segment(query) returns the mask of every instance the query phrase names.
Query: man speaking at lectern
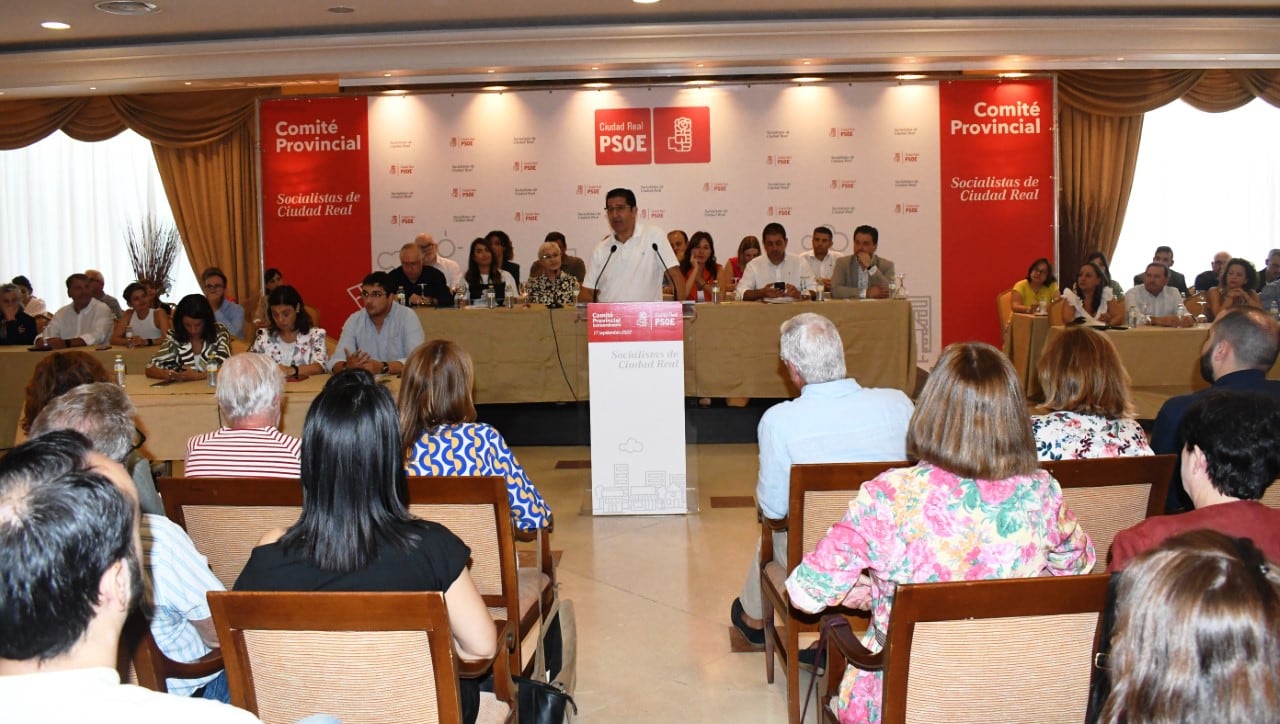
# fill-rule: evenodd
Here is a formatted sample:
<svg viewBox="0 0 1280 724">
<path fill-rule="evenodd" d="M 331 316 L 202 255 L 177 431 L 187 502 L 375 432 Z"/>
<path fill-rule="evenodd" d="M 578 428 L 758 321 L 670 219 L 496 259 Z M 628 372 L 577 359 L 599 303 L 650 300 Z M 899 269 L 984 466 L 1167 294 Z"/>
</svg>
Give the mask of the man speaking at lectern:
<svg viewBox="0 0 1280 724">
<path fill-rule="evenodd" d="M 685 280 L 663 230 L 652 224 L 636 224 L 636 196 L 629 188 L 615 188 L 607 193 L 605 210 L 612 231 L 595 248 L 588 262 L 584 285 L 580 290 L 578 302 L 626 302 L 661 301 L 663 275 L 670 277 L 674 289 L 684 289 Z"/>
</svg>

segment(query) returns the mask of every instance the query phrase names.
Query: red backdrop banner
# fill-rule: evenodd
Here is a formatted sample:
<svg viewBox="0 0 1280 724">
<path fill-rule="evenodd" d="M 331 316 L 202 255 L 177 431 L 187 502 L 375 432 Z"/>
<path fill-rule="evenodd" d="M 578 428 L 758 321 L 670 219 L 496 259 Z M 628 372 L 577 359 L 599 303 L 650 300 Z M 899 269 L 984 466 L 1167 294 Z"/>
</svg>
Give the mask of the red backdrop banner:
<svg viewBox="0 0 1280 724">
<path fill-rule="evenodd" d="M 1024 277 L 1031 262 L 1038 257 L 1055 258 L 1054 210 L 1055 206 L 1053 81 L 1049 79 L 983 80 L 942 82 L 939 89 L 941 202 L 942 324 L 942 344 L 975 339 L 999 345 L 1000 333 L 994 297 Z"/>
<path fill-rule="evenodd" d="M 370 175 L 367 101 L 364 97 L 266 100 L 260 104 L 260 124 L 264 268 L 280 268 L 286 282 L 297 287 L 307 304 L 317 307 L 328 336 L 338 337 L 343 323 L 355 308 L 348 297 L 334 292 L 357 284 L 371 270 Z"/>
</svg>

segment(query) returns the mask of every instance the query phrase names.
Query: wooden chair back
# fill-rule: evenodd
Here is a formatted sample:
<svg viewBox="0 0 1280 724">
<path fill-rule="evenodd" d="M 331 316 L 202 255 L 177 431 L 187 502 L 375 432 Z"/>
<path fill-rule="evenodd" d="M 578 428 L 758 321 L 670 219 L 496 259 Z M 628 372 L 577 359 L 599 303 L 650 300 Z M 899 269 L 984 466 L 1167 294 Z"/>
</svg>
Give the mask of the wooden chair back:
<svg viewBox="0 0 1280 724">
<path fill-rule="evenodd" d="M 176 478 L 164 477 L 157 481 L 167 517 L 186 530 L 196 547 L 208 560 L 210 569 L 226 588 L 231 589 L 257 543 L 266 532 L 275 528 L 291 526 L 298 520 L 303 502 L 300 481 L 288 479 L 212 478 Z"/>
<path fill-rule="evenodd" d="M 1280 509 L 1280 481 L 1273 481 L 1264 491 L 1262 496 L 1259 501 L 1268 507 Z"/>
<path fill-rule="evenodd" d="M 281 592 L 209 592 L 209 603 L 224 652 L 232 704 L 250 711 L 267 724 L 285 724 L 321 712 L 345 722 L 441 722 L 453 724 L 461 721 L 457 664 L 455 660 L 445 601 L 441 592 L 379 593 Z"/>
<path fill-rule="evenodd" d="M 1193 316 L 1203 313 L 1208 317 L 1208 301 L 1205 297 L 1207 290 L 1200 290 L 1195 294 L 1191 295 L 1185 300 L 1184 305 L 1188 312 Z"/>
<path fill-rule="evenodd" d="M 160 693 L 168 693 L 167 679 L 198 679 L 217 673 L 223 669 L 221 649 L 216 648 L 197 660 L 190 662 L 180 662 L 169 658 L 161 651 L 152 634 L 147 617 L 138 612 L 129 616 L 121 633 L 119 658 L 117 668 L 121 675 L 121 682 L 138 685 Z"/>
<path fill-rule="evenodd" d="M 999 721 L 1082 722 L 1087 706 L 1096 625 L 1106 603 L 1109 575 L 1087 575 L 898 585 L 884 647 L 880 655 L 883 667 L 882 721 L 886 724 L 947 722 L 958 724 Z"/>
<path fill-rule="evenodd" d="M 1097 556 L 1096 571 L 1104 569 L 1113 539 L 1118 532 L 1133 526 L 1151 516 L 1162 514 L 1173 471 L 1178 459 L 1176 455 L 1151 456 L 1060 461 L 1044 461 L 1043 468 L 1052 474 L 1062 487 L 1064 500 L 1093 542 Z"/>
<path fill-rule="evenodd" d="M 1012 302 L 1013 298 L 1014 290 L 1011 288 L 999 293 L 996 297 L 996 303 L 998 312 L 998 316 L 1002 330 L 1008 327 L 1011 323 L 1013 312 Z"/>
</svg>

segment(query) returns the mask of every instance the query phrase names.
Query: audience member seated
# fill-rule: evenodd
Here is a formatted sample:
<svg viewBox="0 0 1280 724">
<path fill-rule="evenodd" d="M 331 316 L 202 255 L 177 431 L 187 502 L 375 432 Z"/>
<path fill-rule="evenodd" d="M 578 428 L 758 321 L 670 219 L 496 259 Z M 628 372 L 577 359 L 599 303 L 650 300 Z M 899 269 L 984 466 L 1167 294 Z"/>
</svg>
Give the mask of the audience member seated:
<svg viewBox="0 0 1280 724">
<path fill-rule="evenodd" d="M 1269 251 L 1262 267 L 1259 271 L 1259 277 L 1256 289 L 1260 291 L 1267 285 L 1280 281 L 1280 248 L 1274 248 Z"/>
<path fill-rule="evenodd" d="M 434 267 L 425 264 L 422 251 L 414 242 L 402 245 L 399 255 L 400 265 L 388 272 L 390 283 L 390 290 L 397 295 L 403 290 L 406 302 L 409 306 L 442 307 L 450 307 L 453 303 L 453 298 L 444 273 Z"/>
<path fill-rule="evenodd" d="M 686 285 L 680 300 L 707 302 L 712 301 L 712 287 L 716 282 L 720 266 L 716 260 L 713 239 L 707 231 L 697 231 L 692 236 L 681 259 L 681 270 L 685 277 Z"/>
<path fill-rule="evenodd" d="M 151 346 L 164 339 L 173 327 L 167 311 L 162 308 L 153 310 L 151 293 L 145 284 L 138 282 L 133 282 L 124 289 L 123 296 L 129 307 L 116 321 L 111 338 L 111 344 L 130 347 L 143 346 Z"/>
<path fill-rule="evenodd" d="M 439 255 L 439 246 L 432 235 L 424 232 L 417 235 L 414 239 L 414 243 L 422 253 L 423 264 L 441 271 L 445 275 L 446 284 L 450 290 L 455 289 L 461 278 L 462 271 L 459 265 L 451 259 Z"/>
<path fill-rule="evenodd" d="M 133 722 L 138 724 L 258 722 L 251 714 L 225 704 L 154 692 L 120 682 L 117 666 L 121 631 L 128 616 L 140 605 L 144 584 L 137 542 L 139 517 L 128 479 L 118 464 L 92 452 L 83 436 L 73 432 L 55 432 L 24 443 L 0 460 L 0 556 L 5 572 L 0 581 L 4 615 L 0 617 L 0 694 L 6 722 Z"/>
<path fill-rule="evenodd" d="M 517 288 L 514 276 L 504 269 L 499 268 L 499 264 L 492 252 L 490 244 L 483 238 L 477 238 L 470 244 L 468 268 L 464 275 L 464 280 L 468 286 L 470 299 L 473 303 L 481 297 L 485 288 L 494 286 L 499 283 L 503 284 L 503 294 L 499 298 L 508 293 L 514 294 Z"/>
<path fill-rule="evenodd" d="M 187 442 L 185 457 L 185 473 L 187 477 L 236 477 L 297 479 L 300 473 L 300 439 L 278 431 L 284 384 L 283 374 L 275 363 L 264 355 L 250 352 L 234 355 L 227 359 L 219 374 L 216 396 L 223 427 L 216 431 L 192 437 Z"/>
<path fill-rule="evenodd" d="M 888 298 L 890 294 L 890 285 L 895 284 L 895 268 L 892 261 L 878 256 L 878 229 L 868 225 L 859 225 L 853 233 L 853 253 L 837 260 L 832 281 L 832 298 Z"/>
<path fill-rule="evenodd" d="M 106 382 L 111 379 L 105 367 L 91 354 L 76 350 L 47 356 L 36 365 L 25 389 L 25 399 L 20 427 L 23 433 L 29 434 L 32 424 L 41 411 L 55 398 L 80 385 L 95 382 Z"/>
<path fill-rule="evenodd" d="M 271 292 L 268 299 L 269 322 L 267 327 L 258 329 L 250 351 L 266 355 L 277 364 L 287 375 L 296 380 L 307 376 L 325 373 L 328 359 L 325 330 L 314 325 L 299 293 L 290 285 L 279 285 Z"/>
<path fill-rule="evenodd" d="M 457 656 L 465 661 L 492 659 L 497 650 L 496 627 L 468 571 L 469 548 L 444 526 L 411 517 L 403 502 L 406 486 L 395 403 L 389 392 L 364 370 L 350 370 L 331 378 L 308 411 L 304 431 L 302 470 L 303 506 L 300 520 L 290 528 L 270 530 L 254 549 L 234 588 L 243 591 L 443 591 Z M 464 721 L 474 722 L 479 708 L 479 688 L 477 679 L 461 679 Z"/>
<path fill-rule="evenodd" d="M 245 336 L 244 331 L 245 313 L 243 308 L 237 303 L 226 297 L 227 285 L 227 278 L 220 268 L 214 267 L 208 267 L 201 275 L 202 287 L 206 298 L 215 314 L 216 321 L 220 323 L 236 338 L 241 338 Z"/>
<path fill-rule="evenodd" d="M 528 282 L 528 302 L 550 306 L 574 306 L 580 285 L 578 279 L 568 273 L 562 266 L 564 255 L 560 247 L 551 240 L 540 245 L 538 261 L 531 267 Z"/>
<path fill-rule="evenodd" d="M 764 413 L 758 426 L 759 460 L 756 497 L 763 516 L 784 520 L 789 514 L 790 466 L 801 463 L 899 461 L 906 459 L 905 448 L 907 428 L 913 409 L 910 399 L 900 390 L 885 388 L 864 388 L 846 372 L 844 345 L 838 329 L 828 318 L 805 312 L 781 324 L 780 354 L 791 380 L 801 392 L 797 399 L 776 404 Z M 731 606 L 731 623 L 751 644 L 762 648 L 764 643 L 758 540 L 741 593 Z M 786 531 L 773 533 L 774 558 L 785 567 L 788 553 Z"/>
<path fill-rule="evenodd" d="M 1280 511 L 1258 503 L 1267 488 L 1280 474 L 1280 449 L 1275 445 L 1280 436 L 1280 403 L 1269 397 L 1231 390 L 1213 390 L 1190 407 L 1180 423 L 1182 484 L 1195 508 L 1190 512 L 1152 517 L 1116 535 L 1111 550 L 1110 571 L 1123 570 L 1130 560 L 1142 552 L 1179 533 L 1204 528 L 1250 539 L 1271 559 L 1280 561 Z"/>
<path fill-rule="evenodd" d="M 0 345 L 19 345 L 28 346 L 33 344 L 38 332 L 36 319 L 22 309 L 22 294 L 17 284 L 0 284 Z"/>
<path fill-rule="evenodd" d="M 283 284 L 282 272 L 276 268 L 268 268 L 263 272 L 264 285 L 261 293 L 252 304 L 245 307 L 253 312 L 252 324 L 259 329 L 269 326 L 269 320 L 268 299 L 272 291 Z"/>
<path fill-rule="evenodd" d="M 33 436 L 37 437 L 56 430 L 73 430 L 86 436 L 95 452 L 134 471 L 132 482 L 142 508 L 141 531 L 143 562 L 148 575 L 146 579 L 146 599 L 153 636 L 161 651 L 170 659 L 181 662 L 195 661 L 218 645 L 205 595 L 208 590 L 223 590 L 223 586 L 208 568 L 207 560 L 199 553 L 185 531 L 165 517 L 147 461 L 139 460 L 131 467 L 134 407 L 120 387 L 109 383 L 93 383 L 78 387 L 55 399 L 37 418 L 33 426 Z M 184 696 L 199 694 L 207 698 L 230 702 L 225 673 L 217 673 L 196 679 L 167 679 L 168 693 Z M 133 495 L 128 479 L 118 484 Z"/>
<path fill-rule="evenodd" d="M 1117 619 L 1105 668 L 1114 685 L 1098 720 L 1107 724 L 1150 722 L 1280 722 L 1280 687 L 1275 683 L 1280 664 L 1280 572 L 1250 540 L 1229 537 L 1215 531 L 1201 530 L 1180 535 L 1138 558 L 1117 578 Z"/>
<path fill-rule="evenodd" d="M 1029 268 L 1025 279 L 1014 283 L 1011 304 L 1014 312 L 1023 313 L 1034 313 L 1042 308 L 1047 310 L 1050 304 L 1057 302 L 1060 297 L 1056 278 L 1053 273 L 1052 266 L 1047 258 L 1035 259 Z"/>
<path fill-rule="evenodd" d="M 722 294 L 725 299 L 736 293 L 737 285 L 743 274 L 748 263 L 753 259 L 761 255 L 762 251 L 758 238 L 753 235 L 746 235 L 740 242 L 737 254 L 721 267 L 719 282 Z"/>
<path fill-rule="evenodd" d="M 1106 281 L 1106 285 L 1112 290 L 1113 296 L 1117 299 L 1123 298 L 1124 290 L 1119 282 L 1114 279 L 1110 270 L 1108 261 L 1105 255 L 1101 252 L 1095 250 L 1086 257 L 1085 262 L 1094 263 L 1102 270 Z"/>
<path fill-rule="evenodd" d="M 509 274 L 518 286 L 521 277 L 520 272 L 520 265 L 514 262 L 514 251 L 511 239 L 503 230 L 493 230 L 486 235 L 485 240 L 491 251 L 494 266 Z"/>
<path fill-rule="evenodd" d="M 106 304 L 113 314 L 113 319 L 118 319 L 122 313 L 122 309 L 118 300 L 105 292 L 105 278 L 101 271 L 94 269 L 90 269 L 83 272 L 89 279 L 93 298 Z"/>
<path fill-rule="evenodd" d="M 1251 262 L 1240 258 L 1233 258 L 1227 264 L 1217 287 L 1210 289 L 1205 295 L 1209 305 L 1210 319 L 1214 319 L 1227 309 L 1244 306 L 1262 308 L 1262 301 L 1254 290 L 1257 285 L 1257 273 Z"/>
<path fill-rule="evenodd" d="M 1217 286 L 1223 270 L 1226 264 L 1231 258 L 1230 252 L 1220 251 L 1214 255 L 1211 264 L 1211 269 L 1200 273 L 1196 277 L 1194 281 L 1194 285 L 1190 291 L 1195 292 L 1202 292 Z"/>
<path fill-rule="evenodd" d="M 335 352 L 329 363 L 332 372 L 340 372 L 350 367 L 364 369 L 373 374 L 399 374 L 409 353 L 424 340 L 423 328 L 416 314 L 406 307 L 395 303 L 389 274 L 377 270 L 366 276 L 361 282 L 361 292 L 364 308 L 350 315 L 344 324 Z"/>
<path fill-rule="evenodd" d="M 1267 371 L 1275 364 L 1280 348 L 1280 326 L 1261 309 L 1244 308 L 1229 310 L 1215 321 L 1204 344 L 1200 362 L 1200 375 L 1213 386 L 1206 390 L 1170 398 L 1160 408 L 1153 426 L 1151 445 L 1156 454 L 1178 454 L 1184 448 L 1178 439 L 1178 431 L 1183 416 L 1191 405 L 1215 389 L 1232 389 L 1265 396 L 1272 400 L 1280 400 L 1280 381 L 1266 379 Z M 1166 507 L 1167 512 L 1186 510 L 1191 502 L 1183 489 L 1179 468 L 1175 466 Z"/>
<path fill-rule="evenodd" d="M 214 311 L 205 297 L 196 293 L 183 298 L 175 308 L 173 325 L 157 353 L 150 361 L 145 371 L 148 377 L 170 381 L 187 381 L 204 379 L 210 367 L 220 364 L 230 356 L 231 335 L 225 326 L 216 321 Z"/>
<path fill-rule="evenodd" d="M 1079 270 L 1075 284 L 1062 292 L 1062 299 L 1051 308 L 1051 324 L 1062 325 L 1073 322 L 1095 325 L 1121 324 L 1124 320 L 1124 306 L 1122 301 L 1115 297 L 1110 287 L 1106 285 L 1104 271 L 1094 263 L 1086 262 Z"/>
<path fill-rule="evenodd" d="M 22 296 L 22 303 L 23 309 L 26 313 L 35 318 L 44 317 L 48 318 L 52 316 L 43 300 L 34 296 L 32 285 L 26 276 L 18 275 L 11 280 L 12 283 L 18 286 Z"/>
<path fill-rule="evenodd" d="M 135 437 L 139 436 L 134 420 L 136 409 L 122 387 L 110 382 L 92 382 L 76 386 L 52 399 L 35 418 L 31 427 L 31 438 L 57 430 L 73 430 L 87 437 L 95 451 L 123 465 L 132 477 L 142 511 L 146 513 L 164 515 L 163 505 L 158 493 L 149 461 L 136 451 Z"/>
<path fill-rule="evenodd" d="M 1175 327 L 1180 326 L 1192 326 L 1195 320 L 1185 309 L 1181 295 L 1172 287 L 1168 285 L 1168 268 L 1161 264 L 1154 263 L 1149 264 L 1142 278 L 1143 282 L 1126 292 L 1124 299 L 1126 310 L 1136 310 L 1143 323 L 1155 326 Z"/>
<path fill-rule="evenodd" d="M 432 340 L 417 348 L 409 357 L 401 383 L 398 402 L 403 456 L 408 474 L 413 476 L 500 475 L 506 478 L 513 522 L 518 529 L 531 530 L 550 527 L 552 512 L 499 432 L 488 424 L 476 422 L 476 413 L 471 393 L 475 383 L 470 355 L 453 341 Z"/>
<path fill-rule="evenodd" d="M 1039 468 L 1029 420 L 1014 368 L 1000 351 L 984 343 L 956 343 L 945 349 L 922 391 L 907 433 L 907 455 L 920 461 L 916 466 L 891 470 L 862 485 L 841 521 L 832 527 L 785 582 L 792 605 L 811 614 L 838 604 L 872 611 L 872 623 L 861 640 L 870 651 L 879 651 L 890 622 L 893 593 L 897 584 L 906 583 L 1079 574 L 1088 572 L 1096 561 L 1093 544 L 1065 504 L 1057 480 Z M 836 707 L 843 722 L 880 720 L 881 673 L 848 668 Z"/>
<path fill-rule="evenodd" d="M 80 346 L 96 346 L 108 343 L 115 319 L 107 305 L 93 298 L 88 277 L 77 273 L 69 276 L 66 281 L 67 293 L 72 302 L 58 310 L 37 338 L 35 343 L 38 347 L 55 349 Z"/>
<path fill-rule="evenodd" d="M 1038 377 L 1045 396 L 1044 403 L 1035 408 L 1032 423 L 1038 458 L 1042 460 L 1058 460 L 1153 455 L 1145 433 L 1135 417 L 1129 376 L 1113 344 L 1105 335 L 1088 328 L 1071 327 L 1048 343 L 1039 362 Z"/>
<path fill-rule="evenodd" d="M 1176 289 L 1182 297 L 1188 294 L 1188 289 L 1184 276 L 1179 272 L 1173 270 L 1174 261 L 1171 247 L 1162 245 L 1157 248 L 1153 256 L 1152 263 L 1162 264 L 1169 272 L 1169 285 Z M 1135 286 L 1143 283 L 1142 274 L 1136 274 L 1133 281 Z"/>
<path fill-rule="evenodd" d="M 800 299 L 800 289 L 807 289 L 812 279 L 809 265 L 800 255 L 786 253 L 788 242 L 785 229 L 780 223 L 772 222 L 765 226 L 761 236 L 763 240 L 764 255 L 753 259 L 747 266 L 737 286 L 737 296 L 744 301 L 760 301 L 784 297 Z"/>
<path fill-rule="evenodd" d="M 575 278 L 581 286 L 585 278 L 586 271 L 585 262 L 582 258 L 568 254 L 566 238 L 562 232 L 553 231 L 546 234 L 545 241 L 556 244 L 560 251 L 562 260 L 561 269 Z M 530 279 L 540 273 L 539 267 L 542 263 L 536 259 L 530 268 Z"/>
</svg>

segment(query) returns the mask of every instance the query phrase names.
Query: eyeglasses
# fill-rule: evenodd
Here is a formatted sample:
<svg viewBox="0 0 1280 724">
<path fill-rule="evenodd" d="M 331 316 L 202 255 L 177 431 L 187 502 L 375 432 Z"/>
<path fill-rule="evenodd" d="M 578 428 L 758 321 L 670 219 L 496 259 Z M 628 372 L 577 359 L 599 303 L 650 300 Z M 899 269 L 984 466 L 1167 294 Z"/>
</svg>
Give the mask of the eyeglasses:
<svg viewBox="0 0 1280 724">
<path fill-rule="evenodd" d="M 207 290 L 212 291 L 220 290 L 225 288 L 225 284 L 209 283 L 202 287 Z"/>
<path fill-rule="evenodd" d="M 562 254 L 556 253 L 554 254 L 543 254 L 539 256 L 539 259 L 544 260 L 548 260 L 554 258 L 560 258 Z"/>
<path fill-rule="evenodd" d="M 610 206 L 605 207 L 606 212 L 611 213 L 622 213 L 632 208 L 628 205 L 614 205 Z"/>
<path fill-rule="evenodd" d="M 131 452 L 139 449 L 146 443 L 147 439 L 144 433 L 135 426 L 134 429 L 134 436 L 131 442 Z"/>
<path fill-rule="evenodd" d="M 382 291 L 365 291 L 361 290 L 361 297 L 366 299 L 371 298 L 377 299 L 386 296 L 386 292 Z"/>
</svg>

